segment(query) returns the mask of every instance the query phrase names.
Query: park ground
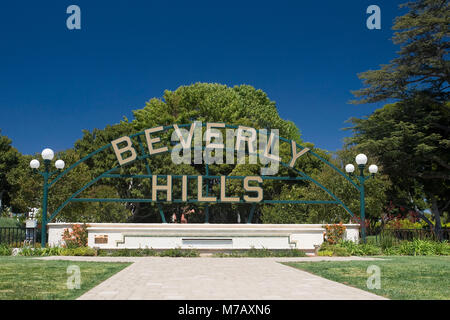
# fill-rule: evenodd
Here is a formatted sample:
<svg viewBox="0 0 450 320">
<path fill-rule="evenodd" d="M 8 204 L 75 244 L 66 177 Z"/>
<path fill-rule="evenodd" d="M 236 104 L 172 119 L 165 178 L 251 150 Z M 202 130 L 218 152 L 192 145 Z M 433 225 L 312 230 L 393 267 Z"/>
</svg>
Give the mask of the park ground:
<svg viewBox="0 0 450 320">
<path fill-rule="evenodd" d="M 368 299 L 450 299 L 450 257 L 438 256 L 421 257 L 401 256 L 371 258 L 351 257 L 242 258 L 199 257 L 195 258 L 147 257 L 48 257 L 42 258 L 20 257 L 0 257 L 0 300 L 21 299 L 177 299 L 269 299 Z M 67 286 L 68 273 L 67 268 L 71 265 L 79 266 L 81 273 L 81 288 L 69 290 Z M 369 276 L 367 270 L 370 265 L 379 266 L 381 273 L 381 289 L 368 289 L 366 284 Z"/>
<path fill-rule="evenodd" d="M 82 272 L 83 284 L 79 290 L 67 290 L 68 267 L 75 264 L 73 262 L 60 260 L 48 261 L 25 257 L 0 257 L 0 300 L 51 300 L 62 299 L 66 300 L 75 299 L 82 293 L 91 289 L 124 268 L 130 265 L 130 262 L 121 263 L 99 262 L 76 262 Z"/>
<path fill-rule="evenodd" d="M 342 261 L 312 262 L 290 262 L 285 264 L 296 268 L 310 272 L 316 275 L 354 287 L 381 295 L 390 299 L 411 300 L 423 299 L 428 300 L 450 300 L 450 257 L 446 256 L 390 256 L 388 257 L 379 257 L 383 260 L 375 261 L 352 261 L 346 262 Z M 367 281 L 370 274 L 367 271 L 370 265 L 379 266 L 381 273 L 381 287 L 377 289 L 368 290 L 367 286 Z"/>
</svg>

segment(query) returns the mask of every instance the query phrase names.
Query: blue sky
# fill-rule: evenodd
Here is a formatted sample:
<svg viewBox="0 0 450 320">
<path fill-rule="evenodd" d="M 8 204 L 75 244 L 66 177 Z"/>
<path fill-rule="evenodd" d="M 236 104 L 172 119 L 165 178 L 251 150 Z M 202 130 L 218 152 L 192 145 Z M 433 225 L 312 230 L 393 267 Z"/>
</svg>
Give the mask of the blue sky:
<svg viewBox="0 0 450 320">
<path fill-rule="evenodd" d="M 313 142 L 317 147 L 333 150 L 341 148 L 343 138 L 350 134 L 341 130 L 349 117 L 367 115 L 382 105 L 352 105 L 347 103 L 352 97 L 350 91 L 362 87 L 356 73 L 376 68 L 392 59 L 399 48 L 391 43 L 393 18 L 406 12 L 397 6 L 405 1 L 384 0 L 312 1 L 233 1 L 120 1 L 45 0 L 39 1 L 2 2 L 0 10 L 0 126 L 3 135 L 9 136 L 18 150 L 26 154 L 38 153 L 46 146 L 58 151 L 72 147 L 74 142 L 81 137 L 83 129 L 103 128 L 107 125 L 119 122 L 125 116 L 132 119 L 131 110 L 140 109 L 151 97 L 161 97 L 165 89 L 174 90 L 179 86 L 199 82 L 212 82 L 230 85 L 248 84 L 265 91 L 276 103 L 282 118 L 294 121 L 301 131 L 304 141 Z M 366 7 L 376 3 L 381 9 L 381 30 L 367 30 L 366 25 Z M 81 9 L 81 30 L 68 30 L 66 26 L 66 7 L 76 3 Z"/>
</svg>

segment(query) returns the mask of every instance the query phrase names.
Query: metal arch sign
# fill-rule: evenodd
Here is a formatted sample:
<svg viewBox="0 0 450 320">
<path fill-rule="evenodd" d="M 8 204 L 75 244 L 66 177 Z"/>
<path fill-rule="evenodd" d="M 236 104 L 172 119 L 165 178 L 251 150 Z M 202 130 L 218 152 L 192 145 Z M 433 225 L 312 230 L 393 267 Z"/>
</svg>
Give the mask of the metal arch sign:
<svg viewBox="0 0 450 320">
<path fill-rule="evenodd" d="M 278 130 L 272 130 L 269 135 L 266 131 L 259 130 L 259 149 L 257 153 L 257 130 L 250 127 L 238 126 L 236 130 L 232 128 L 227 128 L 227 138 L 226 148 L 223 142 L 222 132 L 217 129 L 226 129 L 226 123 L 207 123 L 203 126 L 201 122 L 195 122 L 190 125 L 189 131 L 184 130 L 183 126 L 173 125 L 174 130 L 170 141 L 176 145 L 170 150 L 160 139 L 157 134 L 167 130 L 162 126 L 146 129 L 144 133 L 149 156 L 170 152 L 173 163 L 196 164 L 234 164 L 235 152 L 237 156 L 237 163 L 245 163 L 245 156 L 248 155 L 250 164 L 256 164 L 256 157 L 265 167 L 261 168 L 261 173 L 271 176 L 277 173 L 278 165 L 281 160 L 278 154 L 279 137 Z M 260 185 L 263 181 L 263 176 L 211 176 L 207 174 L 206 176 L 170 175 L 152 175 L 152 202 L 158 202 L 157 191 L 166 191 L 166 202 L 172 202 L 172 187 L 173 179 L 181 179 L 182 202 L 188 202 L 188 179 L 197 179 L 197 202 L 240 203 L 238 202 L 260 203 L 263 199 L 263 190 Z M 111 144 L 119 164 L 123 166 L 138 159 L 138 154 L 130 136 L 124 136 L 112 141 Z M 238 197 L 230 197 L 226 195 L 226 179 L 242 179 L 244 191 L 256 193 L 256 196 L 243 195 L 243 201 Z M 220 197 L 203 195 L 204 183 L 206 179 L 220 180 Z M 298 151 L 296 144 L 292 142 L 292 157 L 288 166 L 292 169 L 297 159 L 308 152 L 310 148 L 303 148 Z M 166 177 L 166 185 L 158 185 L 158 177 Z M 201 138 L 202 127 L 206 127 L 206 131 Z M 223 159 L 223 151 L 226 151 L 226 160 Z M 257 186 L 250 186 L 251 182 L 256 182 Z M 194 159 L 190 156 L 194 150 Z M 161 143 L 165 146 L 155 146 Z M 202 145 L 203 140 L 207 145 Z M 182 152 L 183 156 L 178 155 Z"/>
<path fill-rule="evenodd" d="M 256 129 L 244 126 L 234 126 L 221 123 L 206 123 L 196 122 L 191 124 L 161 126 L 147 129 L 129 136 L 124 136 L 114 140 L 71 165 L 48 184 L 49 189 L 66 174 L 81 163 L 101 152 L 107 151 L 112 148 L 119 164 L 96 177 L 74 193 L 53 212 L 49 220 L 50 222 L 69 202 L 154 202 L 158 204 L 162 221 L 166 223 L 162 209 L 161 203 L 166 202 L 247 203 L 254 204 L 261 203 L 336 204 L 341 206 L 353 217 L 353 213 L 343 202 L 329 190 L 310 176 L 294 168 L 296 160 L 307 153 L 331 167 L 359 190 L 359 186 L 344 173 L 326 160 L 307 148 L 298 144 L 293 140 L 288 140 L 277 135 L 275 130 L 268 131 L 264 129 Z M 103 178 L 125 178 L 152 179 L 152 198 L 147 199 L 101 198 L 77 198 L 82 192 Z M 312 182 L 328 194 L 333 200 L 277 200 L 263 199 L 263 191 L 260 185 L 265 180 L 304 180 Z M 182 163 L 190 163 L 185 154 L 190 155 L 194 151 L 194 164 L 204 163 L 206 174 L 202 176 L 180 175 L 152 175 L 148 160 L 153 156 L 167 152 L 171 152 L 172 160 Z M 215 176 L 209 174 L 209 164 L 220 163 L 220 150 L 226 151 L 226 159 L 234 159 L 234 152 L 237 152 L 237 163 L 243 163 L 246 157 L 255 162 L 257 157 L 265 167 L 261 168 L 262 174 L 258 176 Z M 226 196 L 225 187 L 227 179 L 241 179 L 244 183 L 244 189 L 251 194 L 245 195 L 243 199 Z M 131 164 L 137 161 L 145 161 L 146 174 L 140 175 L 129 175 L 116 173 L 123 167 Z M 278 142 L 287 143 L 291 146 L 291 158 L 289 163 L 284 163 L 276 153 Z M 206 180 L 220 180 L 221 188 L 220 196 L 216 197 L 209 194 L 209 184 L 203 185 Z M 294 177 L 288 176 L 275 176 L 272 166 L 281 165 L 291 170 L 299 176 Z M 173 199 L 171 195 L 172 186 L 174 179 L 180 179 L 183 189 L 181 199 Z M 197 179 L 197 199 L 189 199 L 187 193 L 187 182 L 191 179 Z M 170 143 L 163 144 L 160 135 L 173 128 L 172 141 L 179 141 L 173 148 L 169 149 Z M 220 141 L 219 129 L 224 129 L 228 132 L 225 144 Z M 157 196 L 158 192 L 166 192 L 166 199 L 160 200 Z M 260 135 L 259 152 L 256 147 L 256 134 Z M 158 178 L 166 178 L 166 184 L 158 184 Z M 146 140 L 147 150 L 143 146 L 142 137 Z M 202 127 L 206 127 L 206 131 L 202 134 Z M 250 185 L 253 180 L 257 185 Z M 184 156 L 178 155 L 183 151 Z M 195 144 L 191 150 L 191 143 Z"/>
<path fill-rule="evenodd" d="M 47 206 L 47 191 L 68 173 L 82 163 L 103 152 L 114 152 L 118 165 L 103 172 L 71 195 L 53 212 L 47 221 L 47 210 L 43 210 L 42 226 L 45 231 L 47 223 L 53 220 L 68 203 L 75 202 L 153 202 L 157 204 L 162 222 L 166 222 L 162 206 L 163 202 L 181 203 L 206 202 L 205 215 L 205 223 L 209 218 L 209 204 L 218 203 L 247 203 L 251 205 L 249 217 L 247 223 L 251 223 L 256 204 L 286 203 L 293 204 L 338 204 L 353 217 L 352 211 L 335 195 L 323 185 L 295 167 L 296 160 L 307 154 L 321 161 L 342 176 L 358 190 L 361 196 L 361 217 L 364 218 L 364 187 L 362 183 L 357 184 L 350 177 L 335 166 L 308 148 L 300 145 L 293 140 L 289 140 L 279 136 L 277 130 L 257 129 L 245 126 L 237 126 L 220 123 L 202 123 L 197 121 L 190 124 L 177 124 L 156 127 L 116 139 L 89 154 L 73 164 L 60 173 L 51 181 L 44 180 L 44 188 L 43 209 Z M 152 191 L 152 198 L 79 198 L 82 192 L 103 178 L 124 178 L 151 179 Z M 265 199 L 261 184 L 266 180 L 280 180 L 309 181 L 324 191 L 333 200 L 277 200 Z M 205 166 L 205 175 L 156 175 L 151 172 L 149 159 L 155 156 L 169 152 L 174 163 L 201 164 Z M 257 176 L 218 176 L 209 174 L 209 164 L 233 163 L 236 155 L 237 164 L 261 162 L 261 174 Z M 246 193 L 242 198 L 226 195 L 226 182 L 231 179 L 239 179 L 243 181 L 243 187 Z M 144 161 L 147 174 L 121 174 L 120 169 L 138 161 Z M 290 147 L 291 155 L 288 163 L 283 162 L 278 153 L 280 143 L 287 143 Z M 188 197 L 188 180 L 197 180 L 197 198 Z M 177 180 L 181 181 L 181 199 L 174 199 L 172 195 L 173 182 Z M 220 195 L 209 194 L 211 180 L 220 183 Z M 276 176 L 280 165 L 292 171 L 296 176 Z M 173 129 L 170 141 L 162 141 L 161 136 Z M 158 193 L 166 192 L 166 199 L 158 199 Z M 166 184 L 158 183 L 158 178 L 165 178 Z M 224 143 L 221 131 L 226 131 L 226 138 Z M 192 160 L 192 150 L 195 155 Z M 147 149 L 143 146 L 146 141 Z"/>
</svg>

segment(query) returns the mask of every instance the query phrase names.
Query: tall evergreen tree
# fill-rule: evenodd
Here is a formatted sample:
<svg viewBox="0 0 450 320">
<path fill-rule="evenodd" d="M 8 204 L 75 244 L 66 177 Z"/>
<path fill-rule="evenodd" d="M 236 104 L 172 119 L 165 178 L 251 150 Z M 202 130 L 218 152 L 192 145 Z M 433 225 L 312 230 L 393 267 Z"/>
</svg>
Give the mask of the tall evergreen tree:
<svg viewBox="0 0 450 320">
<path fill-rule="evenodd" d="M 359 99 L 353 103 L 371 103 L 383 101 L 396 101 L 376 111 L 365 119 L 350 119 L 354 136 L 347 140 L 348 144 L 358 144 L 360 148 L 365 149 L 378 157 L 383 167 L 384 172 L 388 174 L 394 185 L 389 197 L 420 212 L 423 218 L 427 220 L 422 210 L 429 207 L 434 217 L 436 234 L 441 237 L 441 217 L 448 211 L 450 204 L 450 123 L 449 84 L 450 62 L 448 61 L 450 16 L 449 3 L 445 0 L 419 0 L 402 5 L 410 9 L 408 13 L 396 19 L 393 29 L 396 30 L 393 41 L 401 46 L 398 56 L 387 65 L 383 65 L 380 70 L 370 70 L 359 75 L 366 87 L 352 93 Z"/>
<path fill-rule="evenodd" d="M 421 0 L 400 5 L 411 9 L 404 15 L 396 18 L 393 28 L 394 32 L 393 42 L 401 47 L 396 58 L 386 65 L 382 65 L 380 70 L 369 70 L 358 75 L 363 82 L 365 87 L 352 93 L 360 99 L 352 102 L 357 103 L 370 103 L 384 101 L 388 99 L 397 99 L 404 100 L 413 99 L 417 93 L 426 94 L 433 100 L 442 103 L 448 101 L 449 95 L 450 63 L 448 58 L 450 27 L 450 9 L 448 0 Z"/>
</svg>

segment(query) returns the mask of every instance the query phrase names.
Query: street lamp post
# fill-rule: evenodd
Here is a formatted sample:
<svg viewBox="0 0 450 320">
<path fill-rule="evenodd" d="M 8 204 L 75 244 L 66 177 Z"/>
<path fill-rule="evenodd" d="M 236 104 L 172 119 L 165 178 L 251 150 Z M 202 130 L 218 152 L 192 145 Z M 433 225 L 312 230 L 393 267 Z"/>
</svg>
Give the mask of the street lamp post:
<svg viewBox="0 0 450 320">
<path fill-rule="evenodd" d="M 48 192 L 48 180 L 55 174 L 59 171 L 50 171 L 51 167 L 51 162 L 54 157 L 54 153 L 52 149 L 47 148 L 42 151 L 41 155 L 44 161 L 44 170 L 40 171 L 36 170 L 40 167 L 40 162 L 36 159 L 30 160 L 30 166 L 34 172 L 37 172 L 43 176 L 43 189 L 42 212 L 42 217 L 41 240 L 41 246 L 45 247 L 47 241 L 46 237 L 47 225 L 47 214 Z M 55 166 L 58 170 L 62 170 L 65 165 L 64 161 L 59 159 L 55 162 Z"/>
<path fill-rule="evenodd" d="M 356 177 L 359 183 L 358 187 L 360 194 L 360 209 L 361 227 L 361 231 L 363 242 L 366 243 L 366 237 L 365 214 L 365 189 L 364 184 L 366 180 L 375 175 L 378 171 L 378 167 L 374 164 L 370 165 L 369 168 L 370 175 L 364 176 L 364 169 L 367 163 L 367 156 L 364 154 L 358 154 L 355 159 L 359 169 L 359 175 L 354 175 L 355 168 L 353 164 L 347 164 L 345 167 L 346 172 L 348 173 L 350 177 Z"/>
</svg>

